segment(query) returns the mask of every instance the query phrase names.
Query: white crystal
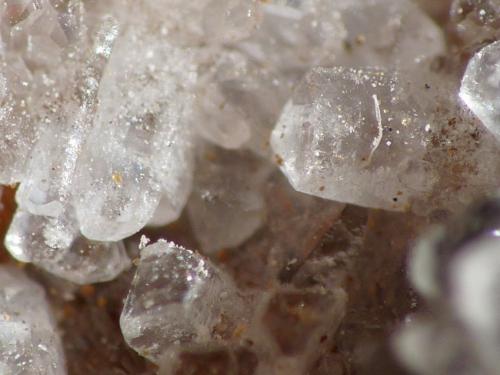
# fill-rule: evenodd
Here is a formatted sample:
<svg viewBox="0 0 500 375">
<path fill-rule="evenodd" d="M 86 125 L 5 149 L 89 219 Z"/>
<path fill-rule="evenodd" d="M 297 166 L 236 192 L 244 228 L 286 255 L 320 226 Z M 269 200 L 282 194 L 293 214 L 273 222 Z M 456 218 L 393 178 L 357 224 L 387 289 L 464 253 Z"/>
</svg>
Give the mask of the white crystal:
<svg viewBox="0 0 500 375">
<path fill-rule="evenodd" d="M 264 183 L 272 168 L 268 163 L 246 152 L 237 153 L 213 150 L 208 149 L 201 154 L 195 174 L 195 187 L 187 206 L 191 224 L 203 251 L 209 253 L 228 248 L 237 246 L 247 239 L 263 224 L 265 217 L 265 204 L 262 191 Z"/>
<path fill-rule="evenodd" d="M 77 171 L 74 203 L 81 231 L 86 237 L 101 241 L 116 241 L 136 233 L 153 217 L 162 195 L 168 199 L 170 206 L 170 217 L 174 219 L 179 216 L 190 192 L 192 161 L 191 151 L 192 143 L 190 130 L 185 122 L 192 98 L 187 90 L 196 77 L 190 59 L 189 52 L 171 46 L 148 35 L 146 31 L 131 28 L 117 43 L 99 92 L 99 107 L 96 117 L 96 126 L 88 139 Z"/>
<path fill-rule="evenodd" d="M 224 323 L 232 322 L 231 328 L 235 328 L 234 324 L 245 319 L 242 310 L 245 305 L 229 279 L 209 261 L 198 254 L 165 241 L 160 241 L 141 250 L 140 262 L 120 319 L 121 329 L 127 343 L 140 354 L 155 362 L 174 345 L 181 343 L 207 343 L 213 340 L 216 326 L 224 319 Z"/>
<path fill-rule="evenodd" d="M 258 0 L 210 0 L 203 11 L 203 25 L 206 37 L 211 41 L 216 42 L 232 42 L 243 39 L 251 34 L 259 26 L 260 20 L 260 5 L 262 3 Z"/>
<path fill-rule="evenodd" d="M 320 61 L 322 57 L 334 54 L 341 48 L 345 32 L 344 26 L 338 13 L 334 2 L 327 0 L 307 0 L 293 1 L 271 0 L 262 3 L 262 23 L 258 31 L 249 38 L 237 44 L 237 48 L 243 51 L 254 61 L 267 66 L 273 66 L 283 72 L 292 73 L 303 73 L 306 69 Z"/>
<path fill-rule="evenodd" d="M 76 99 L 72 98 L 66 107 L 57 124 L 52 128 L 46 130 L 32 151 L 30 161 L 27 167 L 27 176 L 22 182 L 16 194 L 17 201 L 20 207 L 36 215 L 42 215 L 56 217 L 62 214 L 71 195 L 76 167 L 85 141 L 92 127 L 97 103 L 97 93 L 101 77 L 113 44 L 118 32 L 116 20 L 109 18 L 104 21 L 98 34 L 93 48 L 82 70 L 76 73 L 77 87 L 74 93 Z"/>
<path fill-rule="evenodd" d="M 500 306 L 497 299 L 497 292 L 500 285 L 500 255 L 498 251 L 500 240 L 495 234 L 476 240 L 469 245 L 465 245 L 459 254 L 452 262 L 450 266 L 451 306 L 455 314 L 470 335 L 472 341 L 477 347 L 477 353 L 482 360 L 484 365 L 492 369 L 499 369 L 500 361 L 497 354 L 500 347 L 500 321 L 499 316 Z"/>
<path fill-rule="evenodd" d="M 57 218 L 39 216 L 18 210 L 15 215 L 5 238 L 5 245 L 13 257 L 23 262 L 31 262 L 53 274 L 78 284 L 87 284 L 112 280 L 131 265 L 130 260 L 126 253 L 124 245 L 120 242 L 114 243 L 101 243 L 88 240 L 79 233 L 76 223 L 71 218 L 64 215 Z"/>
<path fill-rule="evenodd" d="M 409 90 L 405 81 L 397 72 L 374 69 L 354 69 L 335 67 L 331 68 L 315 68 L 308 74 L 284 109 L 281 117 L 273 132 L 271 141 L 273 149 L 292 185 L 299 191 L 325 198 L 358 205 L 391 210 L 405 210 L 415 193 L 429 190 L 434 182 L 432 174 L 427 173 L 423 157 L 429 140 L 425 130 L 428 124 L 425 113 L 419 104 L 420 98 Z"/>
<path fill-rule="evenodd" d="M 408 70 L 422 61 L 443 54 L 446 50 L 444 35 L 441 29 L 419 7 L 409 0 L 361 0 L 357 1 L 341 0 L 335 2 L 336 9 L 341 14 L 341 18 L 347 33 L 345 41 L 345 48 L 343 52 L 326 60 L 332 60 L 337 64 L 351 67 L 370 66 L 398 66 Z"/>
<path fill-rule="evenodd" d="M 462 80 L 462 84 L 460 90 L 460 97 L 471 110 L 483 123 L 496 138 L 500 140 L 500 127 L 499 123 L 500 115 L 500 105 L 496 103 L 500 92 L 500 42 L 495 42 L 482 49 L 473 56 L 468 65 Z"/>
<path fill-rule="evenodd" d="M 225 74 L 229 71 L 234 70 L 243 69 L 246 64 L 245 57 L 240 54 L 234 52 L 230 53 L 225 52 L 221 54 L 219 50 L 208 50 L 201 66 L 208 65 L 207 71 L 200 70 L 200 78 L 195 92 L 196 96 L 194 111 L 192 121 L 194 126 L 200 135 L 209 141 L 225 148 L 231 149 L 235 149 L 239 148 L 249 140 L 251 135 L 251 124 L 243 109 L 228 100 L 228 95 L 224 91 L 224 77 L 221 73 Z"/>
<path fill-rule="evenodd" d="M 168 36 L 169 41 L 178 45 L 195 46 L 205 43 L 220 43 L 238 40 L 247 36 L 257 27 L 260 21 L 259 14 L 260 1 L 254 0 L 200 0 L 195 2 L 180 0 L 142 0 L 138 12 L 151 15 L 146 18 L 147 22 L 160 28 L 162 34 Z"/>
<path fill-rule="evenodd" d="M 60 339 L 58 335 L 55 322 L 45 297 L 44 289 L 26 277 L 21 270 L 6 266 L 0 266 L 0 369 L 3 375 L 66 375 L 64 355 Z"/>
</svg>

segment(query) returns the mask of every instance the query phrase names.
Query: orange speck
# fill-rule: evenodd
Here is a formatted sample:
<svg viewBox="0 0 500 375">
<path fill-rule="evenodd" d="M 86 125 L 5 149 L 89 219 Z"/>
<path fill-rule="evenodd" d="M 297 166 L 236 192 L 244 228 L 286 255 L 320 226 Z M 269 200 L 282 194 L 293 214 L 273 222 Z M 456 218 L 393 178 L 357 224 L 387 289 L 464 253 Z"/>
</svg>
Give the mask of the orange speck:
<svg viewBox="0 0 500 375">
<path fill-rule="evenodd" d="M 97 306 L 101 308 L 105 308 L 107 306 L 108 302 L 108 300 L 107 299 L 103 297 L 99 297 L 97 300 Z"/>
<path fill-rule="evenodd" d="M 121 174 L 117 172 L 114 172 L 112 175 L 112 179 L 115 184 L 119 186 L 121 186 L 123 181 L 123 178 Z"/>
<path fill-rule="evenodd" d="M 85 285 L 81 287 L 80 288 L 80 292 L 83 296 L 88 298 L 92 297 L 95 293 L 95 287 L 92 285 Z"/>
</svg>

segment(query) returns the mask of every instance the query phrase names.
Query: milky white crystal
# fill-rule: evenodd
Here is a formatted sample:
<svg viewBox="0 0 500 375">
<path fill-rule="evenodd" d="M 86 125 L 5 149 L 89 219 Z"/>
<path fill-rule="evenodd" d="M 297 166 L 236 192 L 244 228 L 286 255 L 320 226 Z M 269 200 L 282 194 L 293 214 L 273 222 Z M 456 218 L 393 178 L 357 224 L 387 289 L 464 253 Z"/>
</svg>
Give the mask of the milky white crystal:
<svg viewBox="0 0 500 375">
<path fill-rule="evenodd" d="M 241 311 L 244 305 L 242 300 L 227 277 L 209 261 L 198 254 L 165 241 L 159 241 L 141 250 L 140 262 L 120 318 L 121 329 L 127 343 L 140 354 L 155 362 L 173 346 L 183 343 L 201 344 L 211 342 L 217 326 L 222 320 L 234 329 L 234 321 L 241 321 L 245 318 Z"/>
<path fill-rule="evenodd" d="M 61 343 L 55 322 L 46 299 L 44 290 L 34 282 L 27 278 L 21 270 L 8 266 L 0 266 L 0 369 L 3 375 L 62 375 L 66 374 L 64 355 Z"/>
<path fill-rule="evenodd" d="M 499 122 L 500 116 L 500 106 L 498 103 L 498 97 L 500 94 L 500 42 L 495 42 L 482 49 L 473 56 L 468 65 L 463 77 L 460 92 L 460 97 L 463 101 L 497 139 L 500 139 L 500 126 Z"/>
<path fill-rule="evenodd" d="M 298 87 L 285 108 L 272 134 L 271 143 L 277 159 L 294 188 L 302 192 L 337 201 L 370 207 L 404 211 L 415 193 L 428 190 L 433 184 L 432 175 L 426 173 L 426 167 L 423 158 L 428 140 L 425 129 L 430 126 L 416 96 L 408 88 L 403 77 L 392 71 L 366 68 L 360 69 L 336 67 L 313 69 Z"/>
</svg>

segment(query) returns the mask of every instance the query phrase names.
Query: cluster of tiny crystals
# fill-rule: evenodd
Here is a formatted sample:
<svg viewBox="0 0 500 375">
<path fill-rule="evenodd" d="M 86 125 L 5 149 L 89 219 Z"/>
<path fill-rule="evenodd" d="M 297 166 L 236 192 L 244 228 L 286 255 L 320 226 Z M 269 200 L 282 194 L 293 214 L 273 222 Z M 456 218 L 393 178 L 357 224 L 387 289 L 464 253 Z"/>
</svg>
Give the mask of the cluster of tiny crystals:
<svg viewBox="0 0 500 375">
<path fill-rule="evenodd" d="M 500 0 L 0 0 L 0 319 L 0 375 L 393 375 L 500 375 Z"/>
</svg>

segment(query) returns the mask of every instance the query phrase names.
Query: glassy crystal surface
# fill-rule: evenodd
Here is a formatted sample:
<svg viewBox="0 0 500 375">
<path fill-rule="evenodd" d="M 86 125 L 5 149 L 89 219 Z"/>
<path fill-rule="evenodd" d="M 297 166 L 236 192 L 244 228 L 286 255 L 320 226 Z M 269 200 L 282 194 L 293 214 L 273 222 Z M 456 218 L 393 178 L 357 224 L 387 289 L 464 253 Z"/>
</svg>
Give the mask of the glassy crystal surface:
<svg viewBox="0 0 500 375">
<path fill-rule="evenodd" d="M 5 245 L 13 257 L 20 261 L 32 263 L 55 275 L 78 284 L 87 284 L 112 280 L 131 265 L 130 260 L 125 251 L 124 245 L 120 242 L 112 243 L 102 243 L 88 240 L 79 233 L 76 223 L 71 217 L 62 217 L 56 218 L 33 215 L 25 211 L 18 210 L 15 215 L 5 238 Z"/>
<path fill-rule="evenodd" d="M 43 288 L 30 279 L 20 270 L 13 267 L 1 265 L 0 270 L 0 370 L 6 375 L 34 374 L 61 375 L 66 374 L 65 361 L 60 338 L 57 333 L 55 321 L 45 295 Z"/>
<path fill-rule="evenodd" d="M 85 141 L 92 127 L 97 104 L 97 94 L 100 80 L 114 41 L 118 33 L 116 20 L 109 18 L 104 20 L 96 38 L 93 48 L 89 53 L 88 59 L 74 77 L 77 83 L 77 87 L 72 97 L 73 101 L 67 107 L 52 129 L 47 129 L 33 149 L 27 169 L 27 178 L 23 180 L 17 194 L 18 204 L 24 209 L 36 215 L 42 215 L 56 217 L 61 215 L 71 196 L 76 168 Z"/>
<path fill-rule="evenodd" d="M 446 49 L 443 33 L 435 23 L 419 7 L 409 0 L 366 0 L 358 1 L 340 0 L 335 5 L 341 16 L 347 35 L 345 39 L 344 50 L 334 61 L 335 64 L 352 67 L 365 66 L 398 66 L 404 69 L 410 69 L 423 61 L 443 54 Z"/>
<path fill-rule="evenodd" d="M 215 149 L 208 149 L 200 155 L 194 181 L 195 187 L 187 207 L 193 229 L 203 251 L 209 253 L 239 245 L 253 234 L 265 222 L 265 204 L 263 194 L 264 183 L 273 168 L 268 162 L 248 153 L 231 153 Z"/>
<path fill-rule="evenodd" d="M 0 264 L 23 263 L 24 272 L 43 286 L 59 328 L 70 375 L 222 374 L 227 375 L 388 375 L 405 373 L 488 375 L 498 373 L 496 220 L 495 198 L 478 211 L 467 211 L 456 226 L 449 224 L 424 237 L 407 266 L 408 250 L 430 224 L 441 224 L 476 199 L 494 195 L 500 184 L 496 73 L 499 0 L 138 0 L 0 0 L 0 184 L 0 211 Z M 31 351 L 37 337 L 21 343 Z M 405 280 L 409 270 L 417 295 Z M 0 374 L 11 370 L 0 364 Z"/>
<path fill-rule="evenodd" d="M 96 126 L 85 145 L 83 156 L 77 171 L 74 202 L 81 231 L 88 238 L 103 241 L 119 240 L 140 230 L 154 214 L 162 195 L 166 196 L 171 206 L 171 216 L 175 219 L 183 208 L 190 191 L 192 161 L 190 132 L 183 120 L 191 98 L 185 90 L 195 75 L 189 68 L 189 54 L 166 44 L 161 44 L 151 37 L 146 44 L 140 39 L 146 37 L 146 31 L 132 28 L 117 43 L 116 50 L 111 59 L 99 93 L 100 106 L 96 115 Z"/>
<path fill-rule="evenodd" d="M 500 109 L 496 104 L 496 98 L 500 89 L 500 42 L 495 42 L 483 48 L 473 56 L 468 65 L 462 80 L 462 84 L 460 90 L 460 97 L 471 110 L 483 123 L 494 136 L 500 139 L 500 129 L 498 125 L 498 119 L 500 115 Z"/>
<path fill-rule="evenodd" d="M 120 325 L 127 343 L 142 355 L 156 363 L 173 346 L 185 343 L 200 344 L 210 342 L 218 337 L 222 340 L 230 338 L 239 323 L 245 320 L 245 302 L 232 284 L 229 278 L 209 261 L 193 251 L 179 247 L 172 243 L 161 240 L 141 250 L 140 262 L 120 319 Z"/>
<path fill-rule="evenodd" d="M 432 176 L 425 174 L 425 164 L 422 160 L 428 141 L 426 130 L 431 126 L 426 120 L 425 111 L 408 89 L 404 77 L 395 72 L 368 68 L 362 69 L 336 67 L 332 68 L 314 68 L 303 80 L 286 106 L 272 134 L 272 146 L 281 167 L 295 189 L 324 198 L 371 207 L 393 210 L 404 210 L 415 192 L 428 190 L 433 184 Z M 418 179 L 414 175 L 422 175 L 426 177 Z"/>
</svg>

